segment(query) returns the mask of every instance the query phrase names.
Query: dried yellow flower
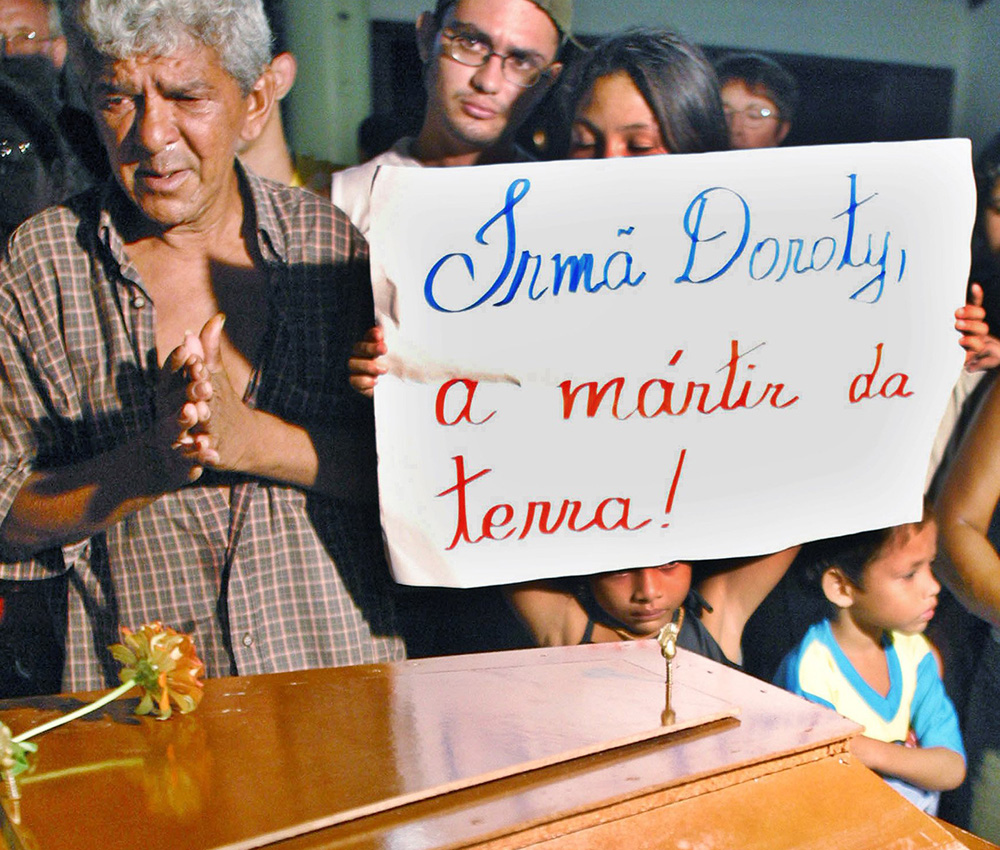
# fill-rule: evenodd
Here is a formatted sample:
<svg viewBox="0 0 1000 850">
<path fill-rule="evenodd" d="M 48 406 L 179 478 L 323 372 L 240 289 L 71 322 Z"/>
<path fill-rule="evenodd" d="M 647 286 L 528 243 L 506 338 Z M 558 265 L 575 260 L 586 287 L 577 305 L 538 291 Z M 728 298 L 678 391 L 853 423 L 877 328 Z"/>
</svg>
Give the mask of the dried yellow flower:
<svg viewBox="0 0 1000 850">
<path fill-rule="evenodd" d="M 118 676 L 123 683 L 133 682 L 143 690 L 143 696 L 136 710 L 136 714 L 156 713 L 162 720 L 171 716 L 171 700 L 181 713 L 189 713 L 197 707 L 203 695 L 203 684 L 199 678 L 204 672 L 204 665 L 197 655 L 190 636 L 176 631 L 157 622 L 152 622 L 134 632 L 125 627 L 121 627 L 122 642 L 109 647 L 115 659 L 123 665 Z"/>
</svg>

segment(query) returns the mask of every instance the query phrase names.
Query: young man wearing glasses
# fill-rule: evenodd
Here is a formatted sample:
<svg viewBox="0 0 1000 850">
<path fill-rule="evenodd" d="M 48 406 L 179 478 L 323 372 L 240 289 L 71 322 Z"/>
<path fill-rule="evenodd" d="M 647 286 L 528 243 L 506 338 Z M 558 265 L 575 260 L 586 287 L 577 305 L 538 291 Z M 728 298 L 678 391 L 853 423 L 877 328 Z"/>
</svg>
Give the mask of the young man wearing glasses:
<svg viewBox="0 0 1000 850">
<path fill-rule="evenodd" d="M 799 97 L 798 86 L 793 76 L 775 60 L 756 53 L 742 53 L 725 56 L 716 66 L 732 147 L 737 150 L 779 146 L 790 131 Z"/>
<path fill-rule="evenodd" d="M 373 177 L 379 165 L 450 166 L 515 161 L 530 157 L 516 147 L 513 136 L 523 121 L 557 77 L 562 65 L 557 60 L 561 44 L 570 34 L 573 0 L 438 0 L 435 11 L 421 14 L 417 22 L 417 37 L 428 98 L 423 124 L 417 138 L 402 138 L 390 151 L 362 165 L 333 174 L 332 201 L 346 212 L 362 233 L 367 233 L 369 222 L 369 198 Z"/>
<path fill-rule="evenodd" d="M 561 66 L 557 59 L 561 47 L 570 34 L 573 0 L 438 0 L 434 13 L 424 12 L 417 21 L 417 36 L 428 100 L 422 128 L 416 138 L 404 138 L 387 152 L 364 164 L 332 175 L 332 201 L 345 212 L 364 235 L 369 231 L 369 193 L 379 165 L 456 166 L 525 160 L 531 158 L 513 143 L 516 130 L 558 76 Z M 399 626 L 410 656 L 440 655 L 527 645 L 498 590 L 488 588 L 467 591 L 426 589 L 399 593 L 396 606 Z M 374 328 L 355 346 L 353 362 L 366 363 L 386 351 L 380 329 Z M 377 375 L 351 376 L 352 387 L 371 397 Z"/>
</svg>

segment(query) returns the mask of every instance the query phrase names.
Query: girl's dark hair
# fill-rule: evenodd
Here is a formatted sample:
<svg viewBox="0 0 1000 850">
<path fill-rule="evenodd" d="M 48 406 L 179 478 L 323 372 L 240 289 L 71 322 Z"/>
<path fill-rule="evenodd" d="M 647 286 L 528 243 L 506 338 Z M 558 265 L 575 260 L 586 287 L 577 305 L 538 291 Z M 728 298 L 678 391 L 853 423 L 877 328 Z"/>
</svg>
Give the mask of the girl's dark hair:
<svg viewBox="0 0 1000 850">
<path fill-rule="evenodd" d="M 620 72 L 627 73 L 649 106 L 657 121 L 666 147 L 674 154 L 725 150 L 729 148 L 728 133 L 715 71 L 700 49 L 675 32 L 663 29 L 635 28 L 596 43 L 564 76 L 563 89 L 564 109 L 569 122 L 598 79 Z M 568 139 L 558 141 L 568 147 Z"/>
</svg>

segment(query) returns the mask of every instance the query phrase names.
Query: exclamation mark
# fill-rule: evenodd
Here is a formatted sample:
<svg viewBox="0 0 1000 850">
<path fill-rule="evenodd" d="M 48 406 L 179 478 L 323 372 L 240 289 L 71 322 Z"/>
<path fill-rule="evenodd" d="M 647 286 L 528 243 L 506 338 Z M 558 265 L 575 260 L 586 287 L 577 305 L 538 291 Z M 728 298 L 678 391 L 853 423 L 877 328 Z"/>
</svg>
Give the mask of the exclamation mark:
<svg viewBox="0 0 1000 850">
<path fill-rule="evenodd" d="M 682 449 L 680 453 L 671 485 L 669 490 L 664 513 L 668 515 L 671 513 L 674 499 L 685 459 L 686 455 L 686 449 Z M 662 529 L 669 527 L 670 523 L 666 522 L 661 525 Z"/>
</svg>

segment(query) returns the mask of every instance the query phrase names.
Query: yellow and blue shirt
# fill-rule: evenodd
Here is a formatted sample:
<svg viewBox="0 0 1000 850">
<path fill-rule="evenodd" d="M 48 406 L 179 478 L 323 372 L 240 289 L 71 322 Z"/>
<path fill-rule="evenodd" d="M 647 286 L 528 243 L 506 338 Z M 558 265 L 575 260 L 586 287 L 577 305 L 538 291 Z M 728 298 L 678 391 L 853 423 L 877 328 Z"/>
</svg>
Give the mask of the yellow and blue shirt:
<svg viewBox="0 0 1000 850">
<path fill-rule="evenodd" d="M 825 705 L 863 726 L 868 737 L 887 742 L 905 742 L 911 729 L 921 747 L 942 746 L 965 755 L 956 711 L 944 688 L 930 644 L 922 634 L 886 633 L 883 640 L 890 680 L 889 692 L 884 696 L 877 692 L 862 678 L 837 643 L 827 619 L 811 627 L 798 647 L 785 657 L 776 673 L 775 684 L 815 702 Z"/>
</svg>

